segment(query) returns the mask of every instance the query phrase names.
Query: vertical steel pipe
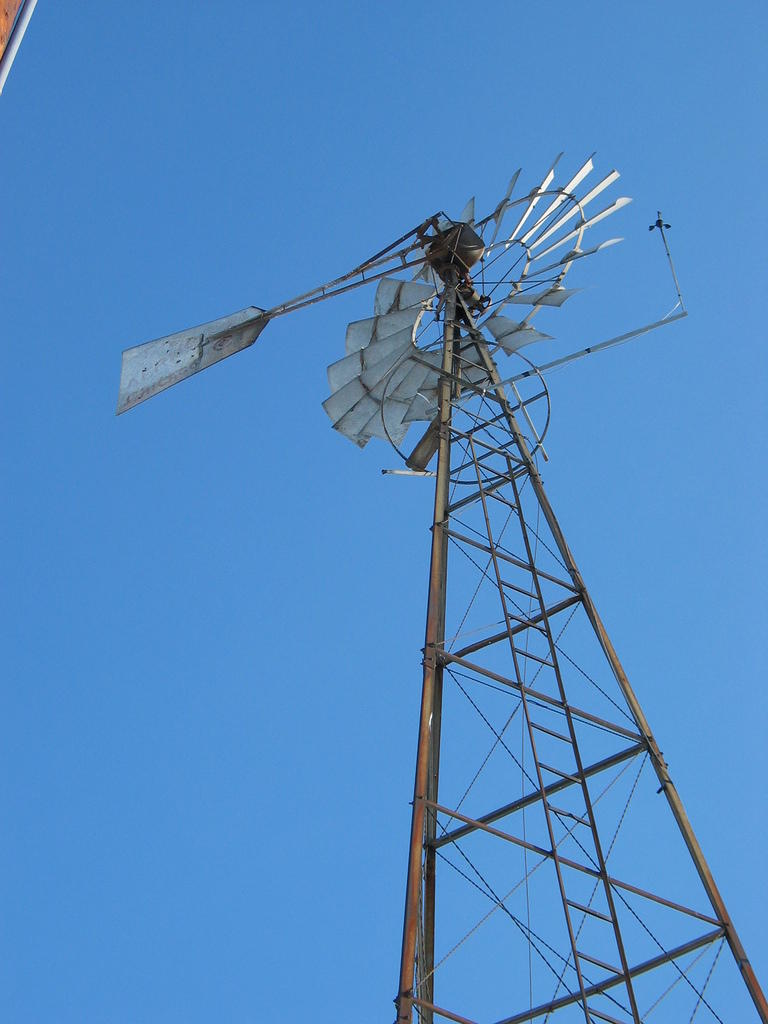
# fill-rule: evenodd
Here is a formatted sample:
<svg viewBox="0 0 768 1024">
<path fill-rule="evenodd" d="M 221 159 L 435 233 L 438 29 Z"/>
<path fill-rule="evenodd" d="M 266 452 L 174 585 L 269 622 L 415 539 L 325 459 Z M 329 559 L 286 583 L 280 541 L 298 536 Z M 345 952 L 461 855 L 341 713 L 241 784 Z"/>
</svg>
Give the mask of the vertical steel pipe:
<svg viewBox="0 0 768 1024">
<path fill-rule="evenodd" d="M 417 933 L 421 914 L 422 860 L 426 830 L 434 837 L 435 824 L 434 811 L 430 810 L 428 819 L 425 800 L 436 802 L 439 766 L 440 723 L 442 700 L 442 666 L 439 654 L 444 646 L 448 538 L 445 528 L 449 506 L 452 383 L 449 378 L 453 368 L 456 298 L 456 278 L 446 283 L 444 294 L 444 318 L 442 375 L 439 391 L 439 436 L 423 669 L 423 681 L 412 813 L 399 988 L 396 1000 L 398 1024 L 410 1024 L 412 1015 Z M 434 851 L 430 850 L 430 863 L 425 865 L 424 900 L 425 975 L 429 994 L 419 993 L 431 1003 L 433 990 L 431 973 L 434 965 L 434 915 L 435 893 Z"/>
</svg>

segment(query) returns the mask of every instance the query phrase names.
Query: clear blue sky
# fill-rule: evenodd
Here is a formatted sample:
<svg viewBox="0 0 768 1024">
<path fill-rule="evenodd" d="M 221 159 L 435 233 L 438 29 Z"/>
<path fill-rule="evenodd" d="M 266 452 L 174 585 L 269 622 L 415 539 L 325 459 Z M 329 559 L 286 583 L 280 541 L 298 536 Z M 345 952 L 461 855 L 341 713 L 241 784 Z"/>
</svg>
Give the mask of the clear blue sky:
<svg viewBox="0 0 768 1024">
<path fill-rule="evenodd" d="M 113 417 L 122 348 L 254 304 L 267 306 L 342 272 L 441 207 L 456 214 L 471 193 L 490 211 L 518 165 L 531 185 L 562 149 L 571 168 L 595 149 L 600 170 L 621 169 L 620 193 L 635 197 L 609 230 L 627 239 L 590 267 L 590 316 L 563 317 L 562 336 L 576 348 L 664 314 L 674 300 L 650 223 L 662 207 L 690 315 L 686 322 L 553 376 L 554 415 L 545 485 L 662 747 L 756 970 L 768 982 L 766 882 L 765 513 L 766 359 L 762 284 L 766 262 L 765 3 L 535 4 L 487 3 L 62 4 L 40 1 L 0 102 L 0 338 L 3 344 L 3 620 L 0 1014 L 14 1024 L 159 1024 L 317 1019 L 391 1021 L 397 977 L 428 559 L 429 484 L 379 475 L 395 458 L 380 444 L 359 452 L 331 430 L 322 409 L 326 365 L 341 356 L 346 321 L 369 314 L 370 294 L 324 305 L 270 325 L 254 348 L 119 419 Z"/>
</svg>

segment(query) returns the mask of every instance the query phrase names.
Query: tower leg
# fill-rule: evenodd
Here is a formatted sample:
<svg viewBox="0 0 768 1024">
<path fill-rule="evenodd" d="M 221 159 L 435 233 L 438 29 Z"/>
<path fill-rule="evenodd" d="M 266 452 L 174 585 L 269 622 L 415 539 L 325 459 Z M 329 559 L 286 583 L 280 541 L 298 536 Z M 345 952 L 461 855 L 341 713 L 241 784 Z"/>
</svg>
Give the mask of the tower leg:
<svg viewBox="0 0 768 1024">
<path fill-rule="evenodd" d="M 420 978 L 425 987 L 421 997 L 432 1002 L 432 972 L 434 965 L 435 850 L 429 846 L 424 870 L 423 913 L 420 907 L 422 891 L 422 855 L 425 842 L 435 836 L 435 814 L 431 807 L 428 813 L 425 801 L 437 802 L 443 670 L 439 655 L 444 643 L 446 599 L 447 537 L 444 528 L 449 500 L 451 399 L 452 384 L 448 378 L 453 366 L 456 297 L 455 281 L 447 283 L 444 294 L 444 338 L 442 371 L 439 394 L 439 439 L 423 669 L 423 683 L 414 790 L 399 989 L 396 1001 L 398 1024 L 405 1024 L 412 1019 L 417 936 L 420 918 L 423 922 L 424 949 L 420 967 Z"/>
</svg>

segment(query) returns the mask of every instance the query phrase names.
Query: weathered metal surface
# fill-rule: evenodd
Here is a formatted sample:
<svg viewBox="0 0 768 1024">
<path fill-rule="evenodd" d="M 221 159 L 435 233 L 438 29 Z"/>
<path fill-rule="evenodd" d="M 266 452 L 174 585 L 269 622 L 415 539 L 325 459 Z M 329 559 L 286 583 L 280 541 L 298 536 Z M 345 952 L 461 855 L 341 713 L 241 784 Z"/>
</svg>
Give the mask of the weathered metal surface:
<svg viewBox="0 0 768 1024">
<path fill-rule="evenodd" d="M 195 327 L 123 351 L 121 377 L 117 408 L 117 415 L 122 413 L 175 384 L 253 344 L 269 321 L 262 310 L 256 307 L 249 307 L 241 311 Z"/>
<path fill-rule="evenodd" d="M 532 305 L 542 305 L 556 307 L 560 307 L 567 299 L 582 290 L 580 289 L 566 289 L 561 286 L 556 286 L 544 291 L 536 292 L 528 292 L 522 291 L 510 296 L 507 301 L 514 303 Z"/>
<path fill-rule="evenodd" d="M 420 900 L 422 880 L 422 852 L 425 842 L 435 838 L 435 817 L 425 815 L 425 798 L 437 802 L 443 669 L 437 651 L 444 646 L 446 599 L 447 534 L 442 528 L 446 520 L 449 501 L 451 442 L 450 432 L 451 410 L 451 383 L 447 376 L 453 365 L 456 298 L 456 274 L 446 286 L 442 363 L 444 374 L 439 387 L 439 441 L 425 638 L 422 695 L 414 788 L 399 986 L 396 1000 L 398 1024 L 411 1022 L 413 1001 L 417 928 L 421 916 L 425 935 L 425 968 L 428 979 L 425 994 L 429 1000 L 432 995 L 431 971 L 434 961 L 434 923 L 435 899 L 434 850 L 429 846 L 423 912 L 420 916 Z M 427 1011 L 425 1022 L 432 1024 L 431 1012 Z"/>
<path fill-rule="evenodd" d="M 410 468 L 417 471 L 424 471 L 437 449 L 439 442 L 439 421 L 436 417 L 430 424 L 408 459 L 406 464 Z"/>
<path fill-rule="evenodd" d="M 385 278 L 380 281 L 375 298 L 375 316 L 351 323 L 347 326 L 345 345 L 347 355 L 329 366 L 327 371 L 331 394 L 322 404 L 335 429 L 362 448 L 372 436 L 387 439 L 397 446 L 404 438 L 411 422 L 408 415 L 419 389 L 437 383 L 435 353 L 427 353 L 426 366 L 412 360 L 411 355 L 423 356 L 414 343 L 421 319 L 435 296 L 435 288 L 430 285 Z"/>
<path fill-rule="evenodd" d="M 468 223 L 454 223 L 445 227 L 430 244 L 427 249 L 427 259 L 441 277 L 446 280 L 454 268 L 463 274 L 482 258 L 484 251 L 484 244 L 482 239 Z"/>
<path fill-rule="evenodd" d="M 435 289 L 432 285 L 390 278 L 384 278 L 379 282 L 374 301 L 374 311 L 376 316 L 390 313 L 393 309 L 402 310 L 428 303 L 435 297 Z"/>
<path fill-rule="evenodd" d="M 613 170 L 605 177 L 584 196 L 580 199 L 577 206 L 572 206 L 560 216 L 541 234 L 535 240 L 530 242 L 530 248 L 534 250 L 555 234 L 571 220 L 579 214 L 583 215 L 583 212 L 587 205 L 620 177 L 619 171 Z"/>
<path fill-rule="evenodd" d="M 588 219 L 582 222 L 570 232 L 564 235 L 541 252 L 537 254 L 539 258 L 546 256 L 574 238 L 580 238 L 583 231 L 593 226 L 628 205 L 632 201 L 630 197 L 619 197 L 610 205 Z M 531 245 L 531 250 L 533 250 L 555 231 L 556 231 L 567 218 L 567 214 L 556 228 L 547 232 Z"/>
<path fill-rule="evenodd" d="M 522 322 L 515 321 L 503 316 L 494 316 L 488 320 L 486 324 L 487 328 L 504 351 L 509 354 L 528 344 L 542 340 L 552 340 L 551 336 L 535 329 Z"/>
<path fill-rule="evenodd" d="M 554 214 L 556 210 L 572 196 L 574 195 L 577 187 L 589 174 L 593 169 L 593 153 L 570 180 L 566 183 L 534 223 L 531 228 L 527 230 L 520 240 L 525 245 L 536 233 Z"/>
<path fill-rule="evenodd" d="M 22 0 L 3 0 L 0 3 L 0 58 L 5 51 L 14 21 L 17 13 L 21 5 Z"/>
</svg>

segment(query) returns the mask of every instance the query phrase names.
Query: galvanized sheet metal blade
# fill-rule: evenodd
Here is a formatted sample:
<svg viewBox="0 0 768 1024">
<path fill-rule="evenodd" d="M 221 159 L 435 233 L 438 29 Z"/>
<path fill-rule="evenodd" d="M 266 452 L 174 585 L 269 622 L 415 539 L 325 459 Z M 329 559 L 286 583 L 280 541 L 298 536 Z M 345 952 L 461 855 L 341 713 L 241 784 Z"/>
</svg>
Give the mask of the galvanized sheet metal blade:
<svg viewBox="0 0 768 1024">
<path fill-rule="evenodd" d="M 563 186 L 560 192 L 521 239 L 521 242 L 526 243 L 568 197 L 572 195 L 581 182 L 593 169 L 593 153 L 570 181 Z"/>
<path fill-rule="evenodd" d="M 597 245 L 589 249 L 583 250 L 575 249 L 568 253 L 562 258 L 554 263 L 535 269 L 535 276 L 540 277 L 551 271 L 573 262 L 574 261 L 596 253 L 606 248 L 619 243 L 623 241 L 623 238 L 619 237 L 606 240 Z M 534 262 L 541 257 L 535 257 L 531 262 Z"/>
<path fill-rule="evenodd" d="M 423 312 L 421 307 L 411 309 L 395 310 L 385 315 L 368 318 L 350 323 L 347 328 L 345 343 L 347 355 L 357 351 L 398 332 L 408 329 L 414 332 L 417 323 Z"/>
<path fill-rule="evenodd" d="M 382 371 L 373 385 L 363 376 L 363 383 L 370 388 L 370 394 L 379 401 L 394 399 L 396 388 L 407 379 L 414 365 L 409 358 L 401 358 L 399 362 L 395 360 L 387 371 Z"/>
<path fill-rule="evenodd" d="M 620 177 L 619 172 L 614 169 L 604 178 L 575 205 L 563 213 L 563 215 L 536 239 L 530 245 L 531 250 L 536 249 L 565 225 L 569 221 L 585 210 L 586 206 Z"/>
<path fill-rule="evenodd" d="M 383 278 L 377 288 L 374 303 L 374 316 L 379 316 L 388 314 L 394 310 L 405 310 L 429 303 L 436 295 L 435 288 L 430 285 L 390 278 Z"/>
<path fill-rule="evenodd" d="M 402 331 L 350 354 L 327 367 L 328 382 L 332 392 L 337 392 L 353 380 L 373 371 L 382 364 L 381 375 L 376 380 L 385 374 L 396 359 L 406 352 L 412 341 L 411 331 Z"/>
<path fill-rule="evenodd" d="M 411 403 L 404 419 L 405 422 L 428 421 L 434 419 L 437 414 L 438 408 L 436 392 L 422 391 L 415 396 Z"/>
<path fill-rule="evenodd" d="M 632 201 L 630 197 L 619 197 L 614 203 L 604 209 L 594 216 L 590 218 L 537 255 L 536 259 L 541 258 L 556 250 L 578 235 L 582 228 L 586 230 L 627 205 Z"/>
<path fill-rule="evenodd" d="M 326 399 L 322 404 L 324 409 L 334 425 L 339 421 L 361 400 L 367 395 L 366 391 L 359 377 L 356 377 Z"/>
<path fill-rule="evenodd" d="M 459 216 L 458 221 L 462 223 L 474 224 L 475 218 L 475 197 L 473 196 L 468 200 Z"/>
<path fill-rule="evenodd" d="M 359 402 L 337 422 L 333 424 L 334 428 L 354 442 L 362 447 L 367 442 L 368 437 L 362 438 L 362 432 L 366 425 L 381 407 L 378 401 L 366 394 Z"/>
<path fill-rule="evenodd" d="M 437 390 L 424 389 L 416 396 L 409 407 L 409 411 L 405 418 L 407 421 L 424 420 L 430 420 L 438 415 L 439 407 Z"/>
<path fill-rule="evenodd" d="M 541 340 L 552 340 L 551 336 L 536 330 L 524 324 L 503 316 L 494 316 L 484 324 L 504 351 L 509 354 L 526 345 Z"/>
<path fill-rule="evenodd" d="M 401 402 L 387 399 L 380 407 L 361 432 L 361 437 L 376 437 L 386 440 L 390 439 L 394 444 L 398 444 L 405 438 L 410 424 L 402 423 L 409 407 L 410 402 Z"/>
<path fill-rule="evenodd" d="M 269 321 L 263 310 L 256 307 L 249 307 L 238 312 L 183 331 L 127 349 L 122 353 L 122 365 L 117 410 L 118 415 L 177 383 L 253 344 Z"/>
<path fill-rule="evenodd" d="M 506 301 L 515 304 L 523 304 L 536 306 L 541 305 L 559 308 L 567 299 L 583 289 L 567 289 L 558 285 L 543 291 L 535 292 L 518 292 L 508 297 Z"/>
<path fill-rule="evenodd" d="M 386 420 L 391 438 L 398 445 L 408 430 L 401 425 L 418 387 L 422 383 L 437 385 L 437 370 L 414 363 L 405 353 L 391 352 L 342 388 L 323 403 L 325 411 L 333 421 L 333 426 L 356 443 L 371 436 L 386 437 L 381 421 L 382 407 L 391 407 Z M 441 353 L 429 353 L 436 360 Z"/>
<path fill-rule="evenodd" d="M 436 385 L 437 377 L 436 371 L 439 367 L 441 362 L 441 354 L 437 353 L 434 370 L 412 360 L 408 361 L 408 374 L 401 382 L 396 383 L 393 378 L 387 390 L 387 396 L 410 403 L 415 395 L 425 386 Z M 420 358 L 424 358 L 433 353 L 420 353 Z"/>
<path fill-rule="evenodd" d="M 348 355 L 328 367 L 328 379 L 333 394 L 322 403 L 335 428 L 358 444 L 367 439 L 366 428 L 384 401 L 394 400 L 393 391 L 398 390 L 398 403 L 402 403 L 404 416 L 419 384 L 431 373 L 428 367 L 414 374 L 409 354 L 416 352 L 414 340 L 420 321 L 435 295 L 433 286 L 385 278 L 377 288 L 375 305 L 378 315 L 349 324 L 346 334 L 346 347 Z M 402 417 L 392 424 L 391 437 L 402 435 Z M 406 382 L 410 382 L 411 390 L 406 390 Z"/>
<path fill-rule="evenodd" d="M 361 381 L 368 392 L 373 392 L 395 369 L 406 353 L 411 344 L 408 338 L 404 347 L 388 351 L 380 358 L 361 374 Z"/>
<path fill-rule="evenodd" d="M 413 329 L 407 328 L 397 333 L 373 342 L 330 365 L 327 370 L 328 379 L 332 392 L 338 391 L 354 379 L 376 369 L 380 364 L 384 364 L 381 370 L 381 375 L 387 372 L 388 368 L 412 345 Z"/>
<path fill-rule="evenodd" d="M 363 370 L 362 349 L 354 352 L 329 365 L 327 369 L 327 377 L 331 392 L 335 393 L 360 375 Z"/>
<path fill-rule="evenodd" d="M 515 227 L 507 239 L 511 241 L 517 238 L 521 229 L 531 214 L 538 203 L 542 193 L 546 192 L 554 179 L 554 174 L 555 168 L 560 159 L 563 155 L 562 151 L 556 158 L 539 186 L 530 192 L 528 204 Z"/>
<path fill-rule="evenodd" d="M 494 230 L 489 245 L 493 245 L 497 237 L 506 212 L 509 206 L 509 201 L 522 169 L 518 169 L 511 178 L 505 195 L 492 214 L 486 221 L 492 219 L 494 222 Z"/>
</svg>

